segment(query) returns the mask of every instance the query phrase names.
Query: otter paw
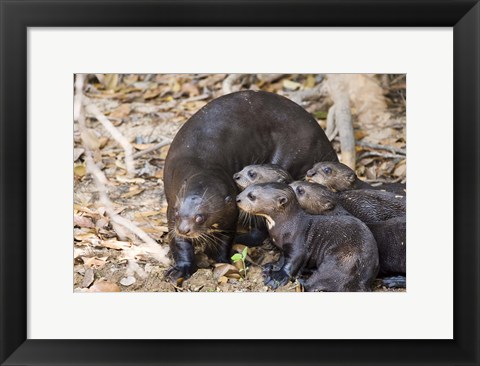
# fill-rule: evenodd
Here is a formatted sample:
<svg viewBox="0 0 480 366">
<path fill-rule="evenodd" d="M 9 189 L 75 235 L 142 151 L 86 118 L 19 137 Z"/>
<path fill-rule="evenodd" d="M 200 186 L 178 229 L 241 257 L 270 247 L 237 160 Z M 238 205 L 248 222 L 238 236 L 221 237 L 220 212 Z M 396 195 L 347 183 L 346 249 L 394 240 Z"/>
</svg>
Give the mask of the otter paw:
<svg viewBox="0 0 480 366">
<path fill-rule="evenodd" d="M 271 274 L 269 273 L 273 271 L 278 269 L 275 265 L 275 263 L 268 263 L 262 266 L 262 271 L 264 275 L 266 275 Z"/>
<path fill-rule="evenodd" d="M 187 267 L 183 267 L 173 266 L 166 270 L 166 271 L 164 275 L 165 280 L 176 284 L 181 287 L 183 280 L 188 279 L 191 275 L 191 273 L 189 272 Z"/>
<path fill-rule="evenodd" d="M 266 277 L 264 281 L 265 285 L 269 286 L 273 289 L 286 285 L 289 281 L 290 280 L 290 276 L 283 270 L 279 270 L 277 271 L 273 271 L 269 273 Z"/>
</svg>

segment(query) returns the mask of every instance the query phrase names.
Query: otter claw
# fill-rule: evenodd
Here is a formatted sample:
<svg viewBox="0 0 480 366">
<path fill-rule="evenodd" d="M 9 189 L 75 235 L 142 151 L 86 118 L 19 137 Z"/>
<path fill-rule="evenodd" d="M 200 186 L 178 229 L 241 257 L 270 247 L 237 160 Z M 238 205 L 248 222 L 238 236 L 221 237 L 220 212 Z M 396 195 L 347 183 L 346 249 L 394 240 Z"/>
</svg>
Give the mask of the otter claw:
<svg viewBox="0 0 480 366">
<path fill-rule="evenodd" d="M 168 269 L 167 270 L 164 275 L 165 280 L 176 284 L 180 287 L 184 279 L 188 279 L 190 276 L 184 267 L 183 269 L 173 266 Z"/>
<path fill-rule="evenodd" d="M 262 270 L 263 274 L 268 275 L 273 271 L 278 271 L 279 269 L 280 268 L 276 266 L 275 263 L 269 263 L 263 266 L 262 265 Z"/>
<path fill-rule="evenodd" d="M 290 277 L 286 272 L 282 270 L 277 270 L 279 271 L 274 271 L 270 272 L 268 276 L 266 277 L 264 281 L 265 285 L 269 286 L 273 289 L 286 285 L 289 281 Z"/>
</svg>

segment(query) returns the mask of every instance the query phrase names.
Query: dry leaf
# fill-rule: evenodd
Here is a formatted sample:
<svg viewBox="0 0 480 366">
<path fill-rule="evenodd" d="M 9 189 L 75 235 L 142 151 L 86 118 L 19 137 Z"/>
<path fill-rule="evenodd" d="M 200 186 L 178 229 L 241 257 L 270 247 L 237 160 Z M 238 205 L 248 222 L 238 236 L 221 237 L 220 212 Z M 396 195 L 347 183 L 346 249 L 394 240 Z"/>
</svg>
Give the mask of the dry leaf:
<svg viewBox="0 0 480 366">
<path fill-rule="evenodd" d="M 152 143 L 146 144 L 134 144 L 136 143 L 132 144 L 133 147 L 138 150 L 145 150 L 155 145 L 156 144 L 150 144 Z"/>
<path fill-rule="evenodd" d="M 315 86 L 316 80 L 315 75 L 309 74 L 305 83 L 305 87 L 308 88 L 313 88 Z"/>
<path fill-rule="evenodd" d="M 121 183 L 134 183 L 141 184 L 145 183 L 145 180 L 141 178 L 129 178 L 125 176 L 116 175 L 116 180 L 120 182 Z"/>
<path fill-rule="evenodd" d="M 85 151 L 83 148 L 74 148 L 74 162 L 78 160 L 80 157 Z"/>
<path fill-rule="evenodd" d="M 286 79 L 284 80 L 283 81 L 283 86 L 285 89 L 294 90 L 300 89 L 302 85 L 299 83 Z"/>
<path fill-rule="evenodd" d="M 98 220 L 97 220 L 95 225 L 97 229 L 105 228 L 108 224 L 109 222 L 110 221 L 106 218 L 103 217 Z"/>
<path fill-rule="evenodd" d="M 77 177 L 84 177 L 86 173 L 86 166 L 82 164 L 78 165 L 75 165 L 74 168 L 74 175 Z"/>
<path fill-rule="evenodd" d="M 88 147 L 91 150 L 95 150 L 99 149 L 100 145 L 100 143 L 99 139 L 95 130 L 91 129 L 85 129 L 84 133 L 82 134 L 82 138 L 84 145 Z"/>
<path fill-rule="evenodd" d="M 134 186 L 130 187 L 128 192 L 121 195 L 122 198 L 129 198 L 137 195 L 143 192 L 144 190 L 145 189 L 138 187 L 140 186 Z"/>
<path fill-rule="evenodd" d="M 84 263 L 85 267 L 89 268 L 93 268 L 98 269 L 102 267 L 106 264 L 108 257 L 108 256 L 99 258 L 95 257 L 81 257 Z"/>
<path fill-rule="evenodd" d="M 400 177 L 402 177 L 406 175 L 406 162 L 404 159 L 402 162 L 398 163 L 393 172 L 393 176 Z"/>
<path fill-rule="evenodd" d="M 122 104 L 113 110 L 109 115 L 110 117 L 117 118 L 125 118 L 130 114 L 131 108 L 131 104 L 126 103 Z"/>
<path fill-rule="evenodd" d="M 111 249 L 118 250 L 127 249 L 125 248 L 129 248 L 133 245 L 129 242 L 123 241 L 119 241 L 115 239 L 111 239 L 109 240 L 105 240 L 101 241 L 101 246 Z"/>
<path fill-rule="evenodd" d="M 74 215 L 74 225 L 81 227 L 90 228 L 94 228 L 95 226 L 93 222 L 88 218 L 84 216 L 76 215 Z"/>
<path fill-rule="evenodd" d="M 226 284 L 228 282 L 228 278 L 224 276 L 222 276 L 218 279 L 218 283 L 222 284 Z"/>
<path fill-rule="evenodd" d="M 83 281 L 82 282 L 81 286 L 82 288 L 86 288 L 90 286 L 93 283 L 94 279 L 94 272 L 92 268 L 88 268 L 85 272 Z"/>
<path fill-rule="evenodd" d="M 120 292 L 120 290 L 119 286 L 113 283 L 109 282 L 104 279 L 101 279 L 97 281 L 90 287 L 89 292 Z"/>
<path fill-rule="evenodd" d="M 147 100 L 148 99 L 152 99 L 160 95 L 161 94 L 161 90 L 160 88 L 156 88 L 156 89 L 147 90 L 143 95 L 143 98 Z"/>
<path fill-rule="evenodd" d="M 103 149 L 107 144 L 109 140 L 109 138 L 107 137 L 100 137 L 99 140 L 99 149 Z"/>
<path fill-rule="evenodd" d="M 213 273 L 214 278 L 218 279 L 223 276 L 227 277 L 228 278 L 236 278 L 236 279 L 240 278 L 239 270 L 234 266 L 230 264 L 226 263 L 216 263 L 214 268 Z"/>
</svg>

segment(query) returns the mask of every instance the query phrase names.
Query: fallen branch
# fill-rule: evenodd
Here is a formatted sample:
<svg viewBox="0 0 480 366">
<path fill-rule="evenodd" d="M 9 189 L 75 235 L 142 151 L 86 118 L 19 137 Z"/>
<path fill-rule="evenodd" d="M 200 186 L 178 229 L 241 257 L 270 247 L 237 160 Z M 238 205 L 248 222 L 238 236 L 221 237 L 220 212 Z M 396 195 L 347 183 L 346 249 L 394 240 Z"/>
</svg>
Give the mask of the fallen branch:
<svg viewBox="0 0 480 366">
<path fill-rule="evenodd" d="M 406 150 L 398 148 L 391 146 L 382 145 L 371 143 L 361 141 L 357 141 L 357 145 L 359 146 L 382 150 L 389 151 L 393 153 L 397 153 L 399 154 L 406 155 Z"/>
<path fill-rule="evenodd" d="M 128 174 L 132 177 L 135 173 L 134 161 L 132 156 L 133 148 L 129 141 L 124 137 L 105 115 L 102 114 L 97 107 L 93 104 L 88 104 L 86 107 L 86 111 L 92 114 L 103 126 L 117 142 L 121 145 L 124 150 L 125 154 L 125 163 Z"/>
<path fill-rule="evenodd" d="M 245 77 L 245 74 L 229 74 L 224 80 L 222 84 L 222 88 L 223 94 L 229 94 L 233 92 L 233 84 Z"/>
<path fill-rule="evenodd" d="M 288 98 L 297 103 L 301 105 L 304 101 L 314 99 L 319 99 L 327 95 L 327 91 L 325 85 L 321 83 L 314 87 L 315 88 L 301 90 L 288 93 L 285 94 Z"/>
<path fill-rule="evenodd" d="M 169 138 L 164 137 L 163 141 L 162 141 L 158 143 L 153 146 L 146 149 L 133 154 L 133 159 L 136 159 L 142 156 L 159 149 L 167 145 L 171 144 L 171 143 L 173 140 Z"/>
<path fill-rule="evenodd" d="M 338 129 L 341 148 L 341 162 L 353 169 L 355 169 L 356 160 L 355 139 L 353 128 L 352 117 L 350 107 L 350 100 L 348 86 L 348 81 L 349 75 L 337 74 L 328 74 L 327 81 L 328 89 L 335 105 L 333 113 L 335 125 Z"/>
<path fill-rule="evenodd" d="M 161 263 L 167 265 L 171 262 L 167 257 L 168 250 L 159 245 L 159 244 L 140 228 L 132 222 L 116 213 L 109 198 L 106 186 L 108 179 L 95 162 L 93 156 L 92 152 L 87 144 L 84 144 L 87 170 L 92 176 L 96 187 L 99 193 L 100 199 L 112 223 L 112 226 L 117 225 L 122 227 L 133 233 L 143 241 L 145 245 L 139 246 L 133 246 L 130 250 L 133 259 L 135 255 L 140 254 L 143 248 L 149 249 L 149 254 Z M 75 84 L 76 93 L 74 100 L 74 111 L 78 113 L 73 116 L 77 118 L 79 127 L 82 137 L 86 135 L 87 128 L 85 122 L 85 116 L 82 112 L 83 104 L 83 93 L 84 75 L 78 74 Z"/>
<path fill-rule="evenodd" d="M 365 158 L 375 156 L 373 157 L 378 157 L 394 159 L 405 159 L 405 157 L 404 155 L 400 155 L 388 153 L 383 153 L 372 151 L 368 152 L 367 152 L 359 156 L 357 160 L 360 161 L 360 160 Z"/>
<path fill-rule="evenodd" d="M 333 105 L 328 109 L 327 120 L 326 130 L 325 132 L 329 141 L 333 141 L 333 140 L 338 134 L 338 129 L 335 123 L 335 105 Z"/>
<path fill-rule="evenodd" d="M 391 180 L 384 179 L 380 178 L 374 179 L 365 179 L 364 181 L 368 183 L 370 183 L 375 186 L 376 183 L 380 185 L 380 184 L 389 183 L 398 183 L 402 181 L 405 177 L 398 177 L 398 178 Z"/>
</svg>

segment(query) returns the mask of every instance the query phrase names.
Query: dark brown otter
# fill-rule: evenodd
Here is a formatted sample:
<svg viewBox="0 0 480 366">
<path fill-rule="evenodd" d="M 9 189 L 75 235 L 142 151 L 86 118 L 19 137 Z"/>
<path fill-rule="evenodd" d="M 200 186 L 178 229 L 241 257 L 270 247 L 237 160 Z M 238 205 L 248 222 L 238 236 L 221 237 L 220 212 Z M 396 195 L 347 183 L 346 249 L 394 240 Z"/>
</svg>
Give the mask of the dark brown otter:
<svg viewBox="0 0 480 366">
<path fill-rule="evenodd" d="M 197 268 L 194 257 L 194 246 L 199 245 L 216 262 L 228 262 L 238 220 L 238 209 L 232 199 L 239 191 L 232 177 L 234 173 L 255 162 L 282 165 L 294 179 L 304 176 L 309 167 L 319 161 L 337 161 L 337 156 L 325 134 L 313 117 L 301 107 L 284 97 L 272 93 L 248 91 L 241 91 L 215 99 L 202 108 L 184 124 L 172 142 L 165 164 L 164 178 L 165 192 L 168 204 L 167 214 L 171 240 L 170 246 L 175 264 L 165 273 L 168 279 L 188 278 Z"/>
<path fill-rule="evenodd" d="M 349 216 L 352 215 L 337 202 L 337 198 L 335 193 L 318 184 L 302 181 L 295 181 L 290 184 L 296 195 L 298 201 L 300 205 L 307 213 L 315 215 L 322 214 L 322 215 L 333 216 L 345 215 Z"/>
<path fill-rule="evenodd" d="M 293 179 L 290 174 L 279 165 L 275 164 L 255 164 L 244 167 L 240 172 L 235 173 L 233 177 L 236 183 L 240 190 L 243 190 L 247 187 L 253 184 L 269 183 L 270 182 L 289 183 L 293 181 Z"/>
<path fill-rule="evenodd" d="M 368 223 L 367 225 L 373 234 L 378 244 L 380 267 L 379 275 L 384 276 L 399 275 L 406 276 L 406 216 L 400 216 L 381 222 L 376 222 Z M 404 287 L 404 285 L 399 287 Z"/>
<path fill-rule="evenodd" d="M 250 186 L 237 196 L 237 203 L 240 208 L 251 214 L 262 216 L 266 218 L 270 236 L 275 245 L 283 251 L 284 259 L 280 269 L 271 271 L 266 275 L 265 284 L 273 288 L 284 285 L 294 278 L 304 269 L 314 269 L 313 273 L 307 280 L 304 285 L 306 291 L 370 291 L 372 283 L 378 272 L 378 250 L 374 237 L 366 225 L 356 218 L 349 216 L 339 216 L 333 217 L 318 215 L 310 215 L 302 210 L 291 187 L 283 183 L 267 183 Z"/>
<path fill-rule="evenodd" d="M 333 193 L 320 184 L 300 181 L 296 181 L 290 184 L 293 189 L 302 208 L 307 212 L 312 214 L 337 215 L 353 215 L 365 222 L 384 221 L 394 217 L 405 215 L 406 203 L 404 196 L 388 192 L 364 189 L 347 190 L 339 189 L 339 193 Z M 292 178 L 280 165 L 261 164 L 246 166 L 241 172 L 236 173 L 234 177 L 239 187 L 243 189 L 252 184 L 276 182 L 288 183 Z M 342 168 L 342 164 L 337 163 L 340 169 L 331 170 L 331 175 L 328 180 L 330 187 L 342 187 L 344 174 L 337 174 Z M 315 165 L 332 165 L 336 163 L 319 163 Z M 342 205 L 337 205 L 338 201 Z"/>
<path fill-rule="evenodd" d="M 380 270 L 380 275 L 406 275 L 406 221 L 404 199 L 396 200 L 398 196 L 389 192 L 383 192 L 367 190 L 356 190 L 334 193 L 319 184 L 306 182 L 294 182 L 290 185 L 294 190 L 301 207 L 310 214 L 331 215 L 335 212 L 341 214 L 352 214 L 366 223 L 373 234 L 378 245 Z M 344 203 L 348 207 L 348 211 L 343 207 Z M 391 196 L 385 201 L 385 196 Z"/>
<path fill-rule="evenodd" d="M 394 193 L 404 195 L 406 194 L 406 188 L 404 184 L 398 183 L 386 183 L 375 187 L 359 179 L 351 168 L 339 162 L 321 162 L 316 164 L 310 169 L 308 171 L 306 177 L 307 181 L 318 183 L 336 192 L 357 189 L 368 189 L 383 190 Z"/>
</svg>

